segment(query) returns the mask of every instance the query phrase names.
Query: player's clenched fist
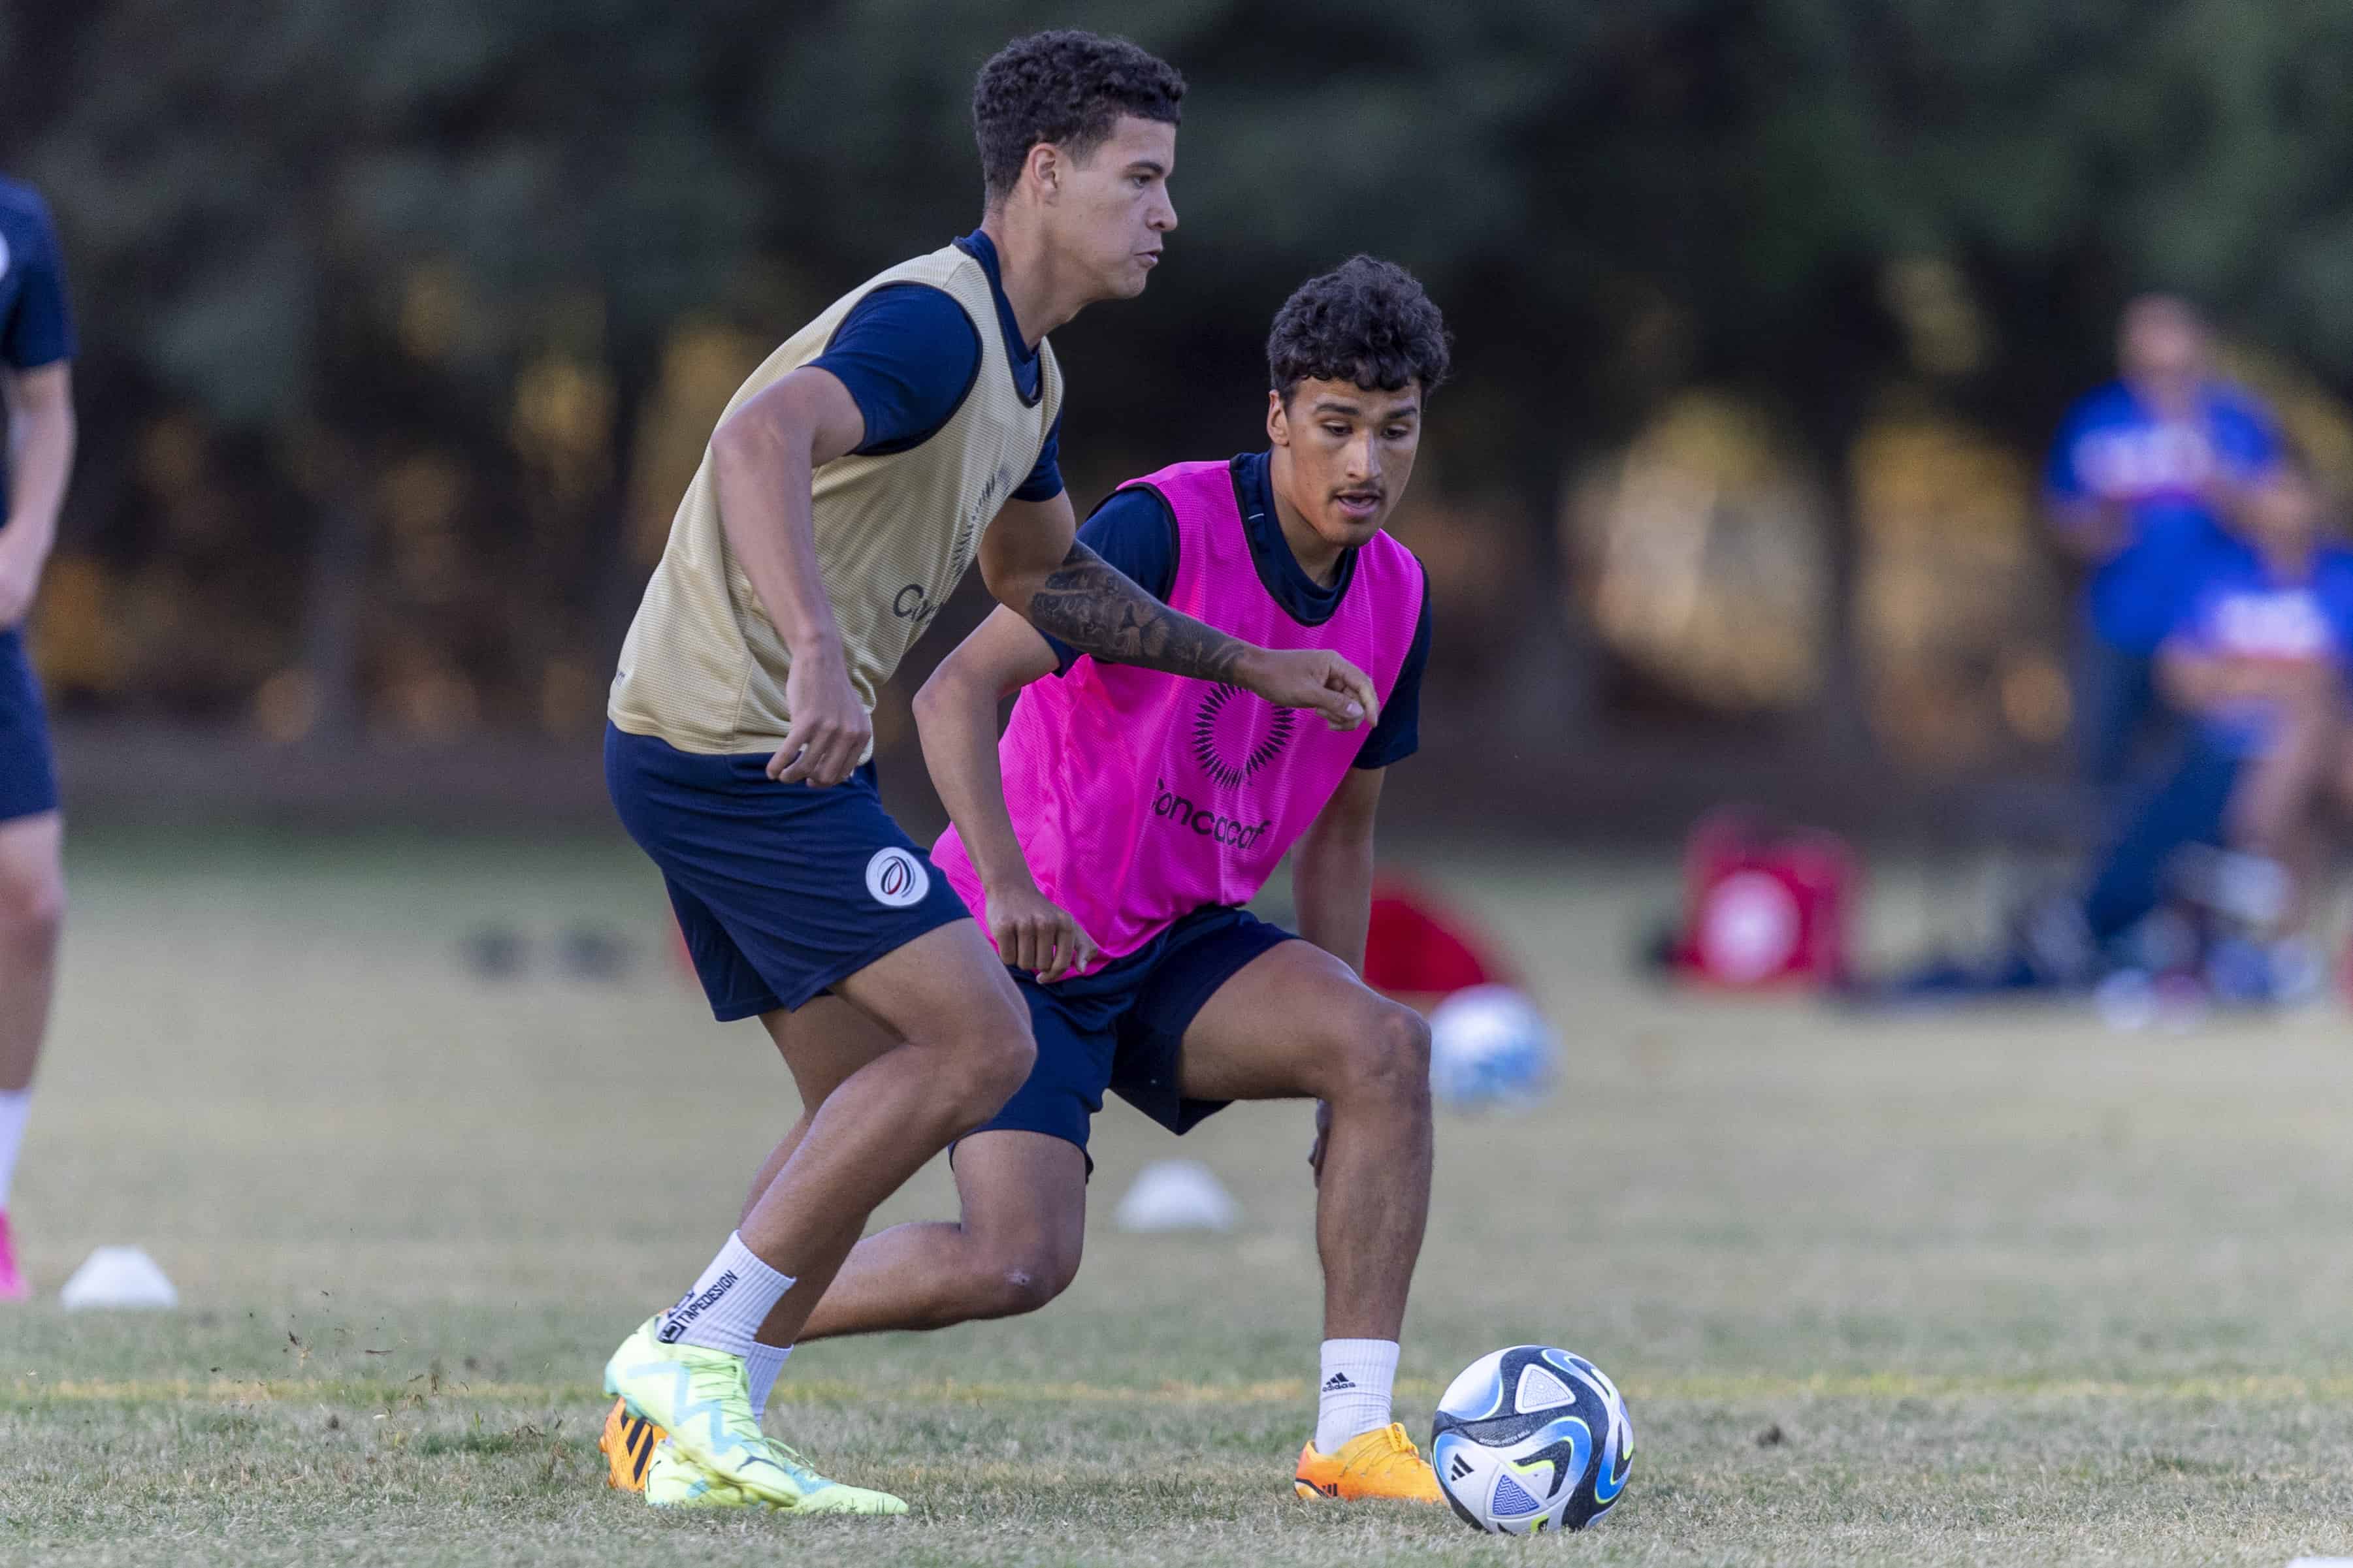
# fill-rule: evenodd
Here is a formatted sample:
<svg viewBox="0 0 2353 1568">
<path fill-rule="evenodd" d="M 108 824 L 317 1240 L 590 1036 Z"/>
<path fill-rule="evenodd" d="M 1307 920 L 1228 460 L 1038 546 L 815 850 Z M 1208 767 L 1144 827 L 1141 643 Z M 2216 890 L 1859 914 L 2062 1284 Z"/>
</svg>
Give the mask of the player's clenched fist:
<svg viewBox="0 0 2353 1568">
<path fill-rule="evenodd" d="M 1378 721 L 1379 703 L 1370 679 L 1345 657 L 1325 649 L 1253 650 L 1237 668 L 1237 683 L 1280 706 L 1316 710 L 1335 730 L 1348 731 Z"/>
<path fill-rule="evenodd" d="M 795 658 L 786 676 L 786 695 L 791 726 L 785 742 L 767 763 L 766 773 L 778 782 L 828 786 L 842 783 L 859 765 L 871 738 L 871 720 L 850 681 L 839 647 Z"/>
<path fill-rule="evenodd" d="M 1032 887 L 989 894 L 986 904 L 989 928 L 1002 961 L 1035 973 L 1041 983 L 1050 983 L 1086 968 L 1098 956 L 1098 946 L 1071 915 Z"/>
</svg>

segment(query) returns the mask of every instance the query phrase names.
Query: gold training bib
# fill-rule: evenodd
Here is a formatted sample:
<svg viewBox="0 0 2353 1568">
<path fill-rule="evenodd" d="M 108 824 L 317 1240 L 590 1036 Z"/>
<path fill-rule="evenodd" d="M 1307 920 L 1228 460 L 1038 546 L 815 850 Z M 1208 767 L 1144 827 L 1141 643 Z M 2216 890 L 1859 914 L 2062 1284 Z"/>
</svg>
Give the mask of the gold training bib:
<svg viewBox="0 0 2353 1568">
<path fill-rule="evenodd" d="M 1038 400 L 1025 402 L 1016 386 L 987 272 L 976 258 L 953 246 L 888 269 L 843 297 L 767 357 L 732 397 L 723 419 L 764 388 L 820 355 L 853 307 L 873 289 L 897 283 L 928 284 L 951 295 L 975 324 L 982 350 L 974 386 L 944 428 L 913 449 L 877 457 L 844 456 L 817 469 L 813 483 L 815 539 L 822 583 L 840 628 L 851 681 L 866 709 L 971 564 L 985 529 L 1037 462 L 1058 412 L 1063 388 L 1050 347 L 1041 342 Z M 726 543 L 708 447 L 624 644 L 607 709 L 617 728 L 703 755 L 773 752 L 791 727 L 784 694 L 791 657 Z"/>
</svg>

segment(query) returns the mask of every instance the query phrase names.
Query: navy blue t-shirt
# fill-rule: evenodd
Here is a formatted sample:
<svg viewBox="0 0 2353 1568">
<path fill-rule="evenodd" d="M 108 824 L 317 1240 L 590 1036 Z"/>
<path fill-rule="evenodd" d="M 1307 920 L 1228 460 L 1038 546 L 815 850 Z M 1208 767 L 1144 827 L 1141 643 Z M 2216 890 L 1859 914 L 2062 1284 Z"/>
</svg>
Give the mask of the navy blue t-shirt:
<svg viewBox="0 0 2353 1568">
<path fill-rule="evenodd" d="M 864 435 L 858 455 L 879 456 L 912 449 L 936 434 L 953 418 L 978 375 L 983 357 L 978 327 L 952 296 L 929 284 L 896 283 L 874 289 L 851 309 L 815 363 L 841 380 L 863 415 Z M 976 231 L 955 243 L 979 261 L 987 274 L 1018 394 L 1033 406 L 1041 394 L 1042 355 L 1024 341 L 1003 289 L 997 253 L 986 233 Z M 1035 466 L 1012 497 L 1029 502 L 1048 501 L 1064 491 L 1059 463 L 1059 412 Z"/>
<path fill-rule="evenodd" d="M 32 186 L 0 178 L 0 363 L 19 372 L 41 368 L 74 358 L 76 347 L 59 249 L 47 207 Z M 0 443 L 0 518 L 5 516 L 8 479 L 5 443 Z"/>
<path fill-rule="evenodd" d="M 1353 580 L 1356 551 L 1343 551 L 1334 584 L 1318 584 L 1299 564 L 1282 533 L 1269 479 L 1270 453 L 1238 456 L 1232 463 L 1244 517 L 1245 532 L 1261 582 L 1291 618 L 1305 626 L 1322 625 L 1336 612 Z M 1176 519 L 1157 490 L 1140 486 L 1113 492 L 1080 528 L 1078 538 L 1153 595 L 1164 600 L 1175 584 L 1177 545 Z M 1427 576 L 1416 633 L 1388 700 L 1353 765 L 1366 769 L 1387 767 L 1418 751 L 1419 693 L 1432 635 Z M 1075 662 L 1079 651 L 1049 636 L 1061 674 Z"/>
</svg>

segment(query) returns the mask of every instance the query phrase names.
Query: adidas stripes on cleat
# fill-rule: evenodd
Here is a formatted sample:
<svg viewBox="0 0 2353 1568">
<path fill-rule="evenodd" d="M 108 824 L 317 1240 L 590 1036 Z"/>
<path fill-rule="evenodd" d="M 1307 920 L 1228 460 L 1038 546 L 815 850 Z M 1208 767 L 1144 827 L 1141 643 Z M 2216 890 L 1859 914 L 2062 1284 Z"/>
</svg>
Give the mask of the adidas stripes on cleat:
<svg viewBox="0 0 2353 1568">
<path fill-rule="evenodd" d="M 640 1492 L 646 1490 L 648 1471 L 656 1447 L 666 1435 L 651 1422 L 630 1412 L 625 1401 L 617 1399 L 607 1416 L 597 1447 L 607 1461 L 607 1487 L 616 1489 Z"/>
</svg>

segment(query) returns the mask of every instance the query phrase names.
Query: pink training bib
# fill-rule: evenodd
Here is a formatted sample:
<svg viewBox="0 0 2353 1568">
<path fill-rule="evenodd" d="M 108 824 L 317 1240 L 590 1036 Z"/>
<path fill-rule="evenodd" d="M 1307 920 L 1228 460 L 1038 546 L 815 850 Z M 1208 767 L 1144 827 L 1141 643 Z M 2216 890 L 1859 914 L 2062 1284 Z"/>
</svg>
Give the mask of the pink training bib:
<svg viewBox="0 0 2353 1568">
<path fill-rule="evenodd" d="M 1037 681 L 1021 691 L 999 747 L 1005 790 L 1018 840 L 1041 892 L 1072 914 L 1102 947 L 1103 962 L 1135 952 L 1172 921 L 1200 908 L 1246 904 L 1327 803 L 1365 743 L 1366 731 L 1334 732 L 1313 712 L 1279 709 L 1245 690 L 1082 657 L 1060 678 Z M 1167 604 L 1235 637 L 1269 648 L 1327 648 L 1367 672 L 1385 705 L 1394 689 L 1419 624 L 1424 588 L 1420 563 L 1384 531 L 1357 551 L 1353 578 L 1335 614 L 1318 626 L 1295 621 L 1259 580 L 1229 463 L 1179 463 L 1136 480 L 1165 499 L 1176 521 L 1176 565 Z M 984 889 L 953 826 L 935 845 L 934 859 L 986 928 Z"/>
</svg>

